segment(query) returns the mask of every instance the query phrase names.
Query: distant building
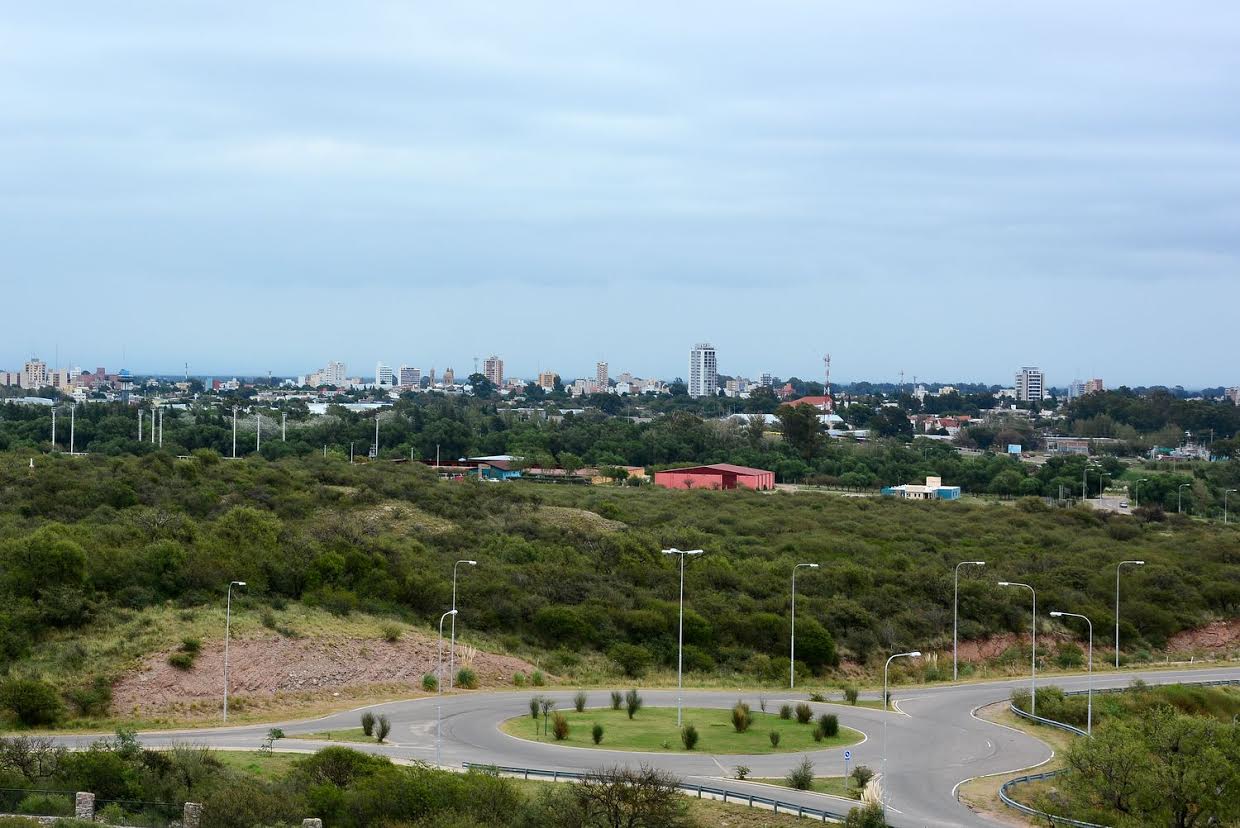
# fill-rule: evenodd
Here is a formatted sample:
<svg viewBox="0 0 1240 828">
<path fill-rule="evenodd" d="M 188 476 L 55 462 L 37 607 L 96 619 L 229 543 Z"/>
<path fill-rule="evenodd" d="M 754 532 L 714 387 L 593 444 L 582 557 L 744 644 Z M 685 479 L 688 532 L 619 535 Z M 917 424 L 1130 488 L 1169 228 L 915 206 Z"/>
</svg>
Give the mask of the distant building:
<svg viewBox="0 0 1240 828">
<path fill-rule="evenodd" d="M 1016 399 L 1021 402 L 1041 402 L 1045 397 L 1045 377 L 1041 369 L 1034 367 L 1023 367 L 1015 376 L 1015 391 Z"/>
<path fill-rule="evenodd" d="M 718 388 L 717 355 L 713 345 L 706 343 L 697 343 L 690 354 L 688 392 L 691 397 L 716 396 Z"/>
<path fill-rule="evenodd" d="M 33 358 L 24 364 L 21 379 L 21 386 L 27 389 L 36 390 L 49 385 L 49 374 L 46 364 L 37 358 Z"/>
<path fill-rule="evenodd" d="M 790 400 L 785 404 L 793 406 L 804 405 L 809 405 L 819 409 L 824 412 L 829 412 L 833 411 L 833 398 L 829 395 L 812 395 Z"/>
<path fill-rule="evenodd" d="M 443 372 L 442 383 L 445 386 L 455 385 L 455 377 L 454 368 L 449 367 Z"/>
<path fill-rule="evenodd" d="M 1235 405 L 1240 406 L 1240 387 L 1233 387 L 1227 389 L 1225 393 L 1226 398 L 1230 399 Z"/>
<path fill-rule="evenodd" d="M 421 370 L 418 368 L 413 368 L 406 365 L 402 365 L 399 370 L 399 385 L 405 387 L 412 387 L 419 386 L 421 381 Z"/>
<path fill-rule="evenodd" d="M 1085 393 L 1087 394 L 1104 392 L 1105 388 L 1103 380 L 1100 378 L 1094 378 L 1085 383 Z"/>
<path fill-rule="evenodd" d="M 776 379 L 772 374 L 764 372 L 760 375 L 759 386 L 768 388 L 772 388 L 776 384 Z"/>
<path fill-rule="evenodd" d="M 606 392 L 609 386 L 609 376 L 608 372 L 609 368 L 607 361 L 598 361 L 596 365 L 595 385 L 598 392 Z"/>
<path fill-rule="evenodd" d="M 883 488 L 881 494 L 905 499 L 926 500 L 955 500 L 960 498 L 962 489 L 958 486 L 943 486 L 940 477 L 927 477 L 925 485 L 913 484 L 906 484 Z"/>
<path fill-rule="evenodd" d="M 498 388 L 503 387 L 504 381 L 504 364 L 502 359 L 495 355 L 492 355 L 484 361 L 483 370 L 483 375 L 490 383 Z"/>
<path fill-rule="evenodd" d="M 1081 398 L 1087 393 L 1087 382 L 1080 380 L 1074 380 L 1068 385 L 1067 392 L 1067 399 L 1071 401 Z"/>
<path fill-rule="evenodd" d="M 1090 452 L 1090 439 L 1084 438 L 1047 436 L 1046 441 L 1046 448 L 1048 453 L 1057 454 L 1079 455 L 1088 456 Z"/>
<path fill-rule="evenodd" d="M 538 385 L 545 391 L 549 392 L 554 390 L 556 378 L 555 372 L 551 371 L 541 371 L 538 376 Z"/>
<path fill-rule="evenodd" d="M 375 378 L 375 384 L 389 387 L 395 385 L 395 375 L 391 367 L 382 362 L 376 363 Z"/>
<path fill-rule="evenodd" d="M 655 485 L 673 489 L 702 489 L 725 490 L 740 488 L 763 490 L 774 489 L 774 472 L 729 464 L 713 464 L 658 471 L 654 475 Z"/>
</svg>

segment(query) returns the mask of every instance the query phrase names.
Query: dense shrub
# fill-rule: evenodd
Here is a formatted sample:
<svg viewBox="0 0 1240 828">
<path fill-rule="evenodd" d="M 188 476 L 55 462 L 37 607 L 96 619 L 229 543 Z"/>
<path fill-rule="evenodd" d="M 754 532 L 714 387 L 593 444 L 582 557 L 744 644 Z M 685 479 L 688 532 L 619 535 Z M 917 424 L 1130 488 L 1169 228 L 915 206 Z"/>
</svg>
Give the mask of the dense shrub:
<svg viewBox="0 0 1240 828">
<path fill-rule="evenodd" d="M 782 704 L 779 710 L 779 718 L 785 720 L 791 720 L 793 715 L 793 707 L 789 704 Z"/>
<path fill-rule="evenodd" d="M 377 741 L 381 743 L 385 741 L 391 730 L 391 723 L 386 715 L 380 714 L 377 718 L 375 729 L 375 737 Z"/>
<path fill-rule="evenodd" d="M 781 734 L 779 730 L 771 730 L 768 735 L 770 743 L 773 748 L 777 748 L 780 744 Z"/>
<path fill-rule="evenodd" d="M 836 737 L 839 733 L 839 722 L 837 714 L 825 713 L 818 718 L 818 726 L 822 731 L 826 738 L 831 738 Z"/>
<path fill-rule="evenodd" d="M 620 710 L 623 702 L 623 695 L 618 691 L 610 691 L 610 699 L 612 710 Z"/>
<path fill-rule="evenodd" d="M 557 741 L 563 741 L 568 737 L 570 730 L 570 726 L 568 720 L 563 714 L 556 712 L 553 717 L 552 722 L 552 731 L 554 736 Z"/>
<path fill-rule="evenodd" d="M 752 718 L 748 704 L 742 701 L 738 701 L 733 707 L 731 711 L 731 721 L 736 733 L 745 733 L 752 724 Z"/>
<path fill-rule="evenodd" d="M 814 765 L 806 756 L 787 775 L 785 779 L 789 787 L 799 790 L 808 790 L 812 787 L 814 780 Z"/>
<path fill-rule="evenodd" d="M 844 688 L 844 696 L 846 701 L 851 705 L 856 705 L 859 697 L 859 693 L 857 688 L 853 686 L 848 686 Z"/>
<path fill-rule="evenodd" d="M 466 667 L 460 669 L 456 676 L 455 686 L 464 689 L 478 689 L 479 683 L 477 673 L 471 668 Z"/>
<path fill-rule="evenodd" d="M 596 745 L 601 744 L 604 736 L 604 726 L 598 723 L 594 723 L 591 733 L 593 742 Z"/>
<path fill-rule="evenodd" d="M 699 734 L 696 728 L 693 724 L 686 724 L 681 731 L 681 740 L 686 750 L 693 750 L 698 742 L 699 738 Z"/>
<path fill-rule="evenodd" d="M 803 724 L 809 723 L 813 717 L 813 710 L 808 703 L 798 703 L 795 708 L 795 716 L 798 723 Z"/>
<path fill-rule="evenodd" d="M 438 677 L 433 673 L 427 673 L 422 676 L 421 685 L 422 689 L 426 692 L 435 692 L 438 690 L 439 682 Z"/>
<path fill-rule="evenodd" d="M 633 678 L 639 678 L 644 675 L 651 662 L 651 656 L 645 648 L 633 644 L 621 643 L 612 647 L 608 652 L 609 657 L 618 664 L 625 676 Z"/>
<path fill-rule="evenodd" d="M 9 710 L 20 724 L 29 727 L 51 726 L 60 721 L 65 711 L 60 699 L 53 688 L 47 683 L 33 679 L 10 678 L 0 683 L 0 708 Z"/>
<path fill-rule="evenodd" d="M 635 688 L 627 691 L 625 695 L 625 705 L 628 717 L 630 721 L 641 708 L 643 704 L 642 698 Z"/>
<path fill-rule="evenodd" d="M 365 711 L 361 715 L 360 722 L 362 730 L 365 736 L 369 737 L 373 737 L 376 720 L 376 715 L 370 711 Z"/>
<path fill-rule="evenodd" d="M 578 690 L 574 695 L 573 701 L 575 710 L 579 713 L 584 711 L 587 701 L 587 695 L 585 691 Z"/>
</svg>

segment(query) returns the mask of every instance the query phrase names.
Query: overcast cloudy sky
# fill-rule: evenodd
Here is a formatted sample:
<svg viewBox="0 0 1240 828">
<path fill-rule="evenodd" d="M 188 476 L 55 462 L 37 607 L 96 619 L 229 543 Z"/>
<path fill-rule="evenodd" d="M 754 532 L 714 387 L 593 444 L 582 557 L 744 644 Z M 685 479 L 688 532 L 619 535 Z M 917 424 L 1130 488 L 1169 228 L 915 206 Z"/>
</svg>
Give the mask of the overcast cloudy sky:
<svg viewBox="0 0 1240 828">
<path fill-rule="evenodd" d="M 817 376 L 828 349 L 840 379 L 969 379 L 1009 384 L 1018 365 L 1041 365 L 1053 384 L 1099 375 L 1110 383 L 1207 385 L 1240 383 L 1240 3 L 1218 2 L 747 2 L 176 2 L 3 3 L 0 11 L 0 368 L 15 368 L 31 354 L 84 366 L 211 373 L 304 372 L 337 357 L 367 375 L 376 361 L 469 370 L 473 357 L 499 352 L 513 375 L 550 367 L 569 377 L 591 371 L 596 358 L 641 375 L 682 376 L 694 340 L 714 342 L 722 372 Z"/>
</svg>

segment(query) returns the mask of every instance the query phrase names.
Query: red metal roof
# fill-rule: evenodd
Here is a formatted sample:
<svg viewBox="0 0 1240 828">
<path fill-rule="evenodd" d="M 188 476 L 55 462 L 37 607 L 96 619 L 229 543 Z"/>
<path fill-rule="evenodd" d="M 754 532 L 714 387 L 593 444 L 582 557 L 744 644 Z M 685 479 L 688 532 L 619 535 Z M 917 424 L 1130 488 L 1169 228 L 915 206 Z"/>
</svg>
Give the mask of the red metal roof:
<svg viewBox="0 0 1240 828">
<path fill-rule="evenodd" d="M 833 404 L 833 399 L 829 396 L 817 395 L 819 396 L 807 396 L 788 401 L 786 404 L 794 406 L 804 404 L 820 407 L 825 405 L 829 406 Z"/>
<path fill-rule="evenodd" d="M 675 472 L 679 473 L 701 471 L 711 471 L 721 473 L 730 473 L 747 476 L 770 474 L 772 471 L 730 464 L 723 463 L 719 464 L 712 464 L 661 470 L 665 472 Z"/>
</svg>

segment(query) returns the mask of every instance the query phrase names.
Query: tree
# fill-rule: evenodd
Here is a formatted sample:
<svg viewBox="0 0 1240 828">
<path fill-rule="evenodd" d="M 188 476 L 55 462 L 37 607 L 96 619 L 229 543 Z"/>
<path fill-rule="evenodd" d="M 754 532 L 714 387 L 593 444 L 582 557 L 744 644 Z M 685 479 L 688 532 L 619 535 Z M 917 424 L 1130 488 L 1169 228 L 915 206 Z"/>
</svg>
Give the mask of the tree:
<svg viewBox="0 0 1240 828">
<path fill-rule="evenodd" d="M 66 751 L 64 747 L 56 746 L 49 737 L 18 736 L 10 738 L 0 738 L 0 769 L 14 771 L 20 774 L 28 782 L 33 783 L 56 775 Z"/>
<path fill-rule="evenodd" d="M 812 460 L 821 448 L 823 441 L 822 428 L 819 420 L 820 410 L 806 403 L 794 406 L 786 405 L 780 407 L 776 412 L 781 424 L 781 429 L 785 442 L 806 461 Z"/>
<path fill-rule="evenodd" d="M 881 804 L 873 803 L 852 808 L 847 815 L 843 824 L 847 828 L 889 828 Z"/>
<path fill-rule="evenodd" d="M 679 792 L 679 779 L 667 772 L 643 765 L 638 768 L 619 767 L 587 774 L 579 784 L 571 786 L 573 813 L 563 813 L 555 821 L 557 826 L 606 826 L 610 828 L 679 828 L 692 824 L 687 815 L 686 801 Z"/>
<path fill-rule="evenodd" d="M 0 684 L 0 707 L 9 709 L 21 724 L 28 727 L 55 725 L 64 716 L 64 707 L 54 689 L 44 682 L 33 679 L 11 678 Z"/>
</svg>

